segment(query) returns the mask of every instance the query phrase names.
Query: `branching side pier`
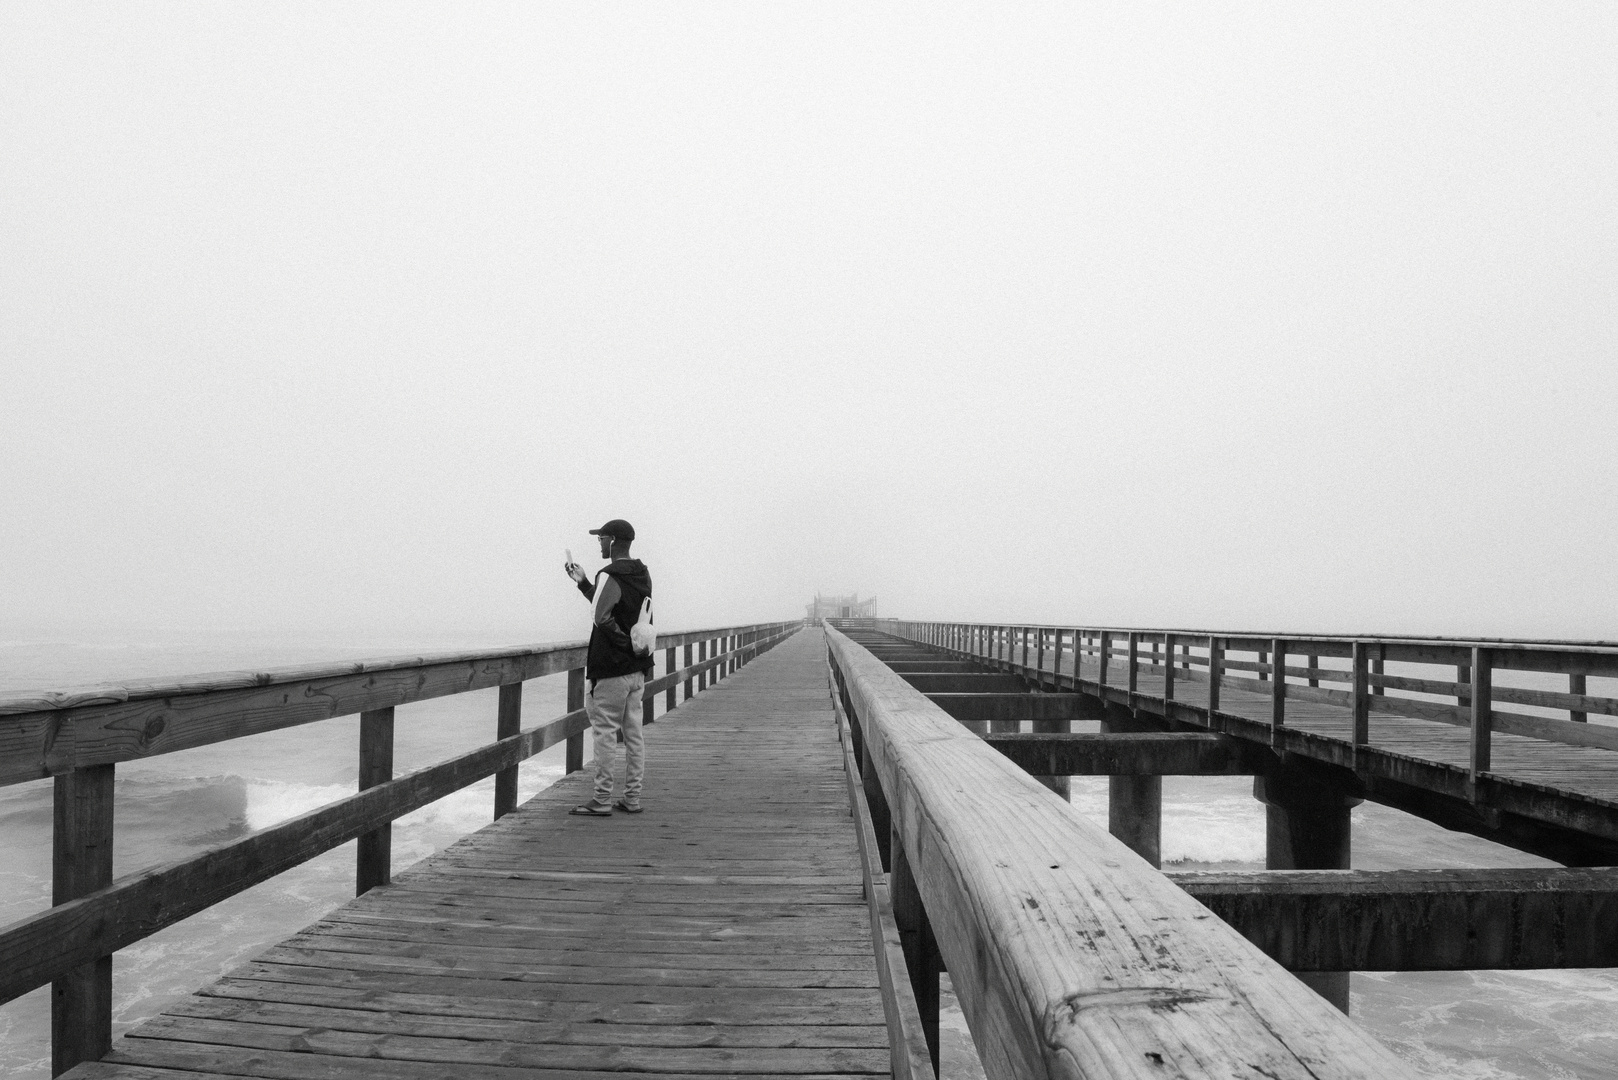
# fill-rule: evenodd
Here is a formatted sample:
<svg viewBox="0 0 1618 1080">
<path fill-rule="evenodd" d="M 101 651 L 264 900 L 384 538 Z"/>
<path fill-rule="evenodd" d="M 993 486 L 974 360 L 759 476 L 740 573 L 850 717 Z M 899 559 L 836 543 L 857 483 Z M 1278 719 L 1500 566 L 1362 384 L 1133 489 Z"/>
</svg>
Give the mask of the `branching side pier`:
<svg viewBox="0 0 1618 1080">
<path fill-rule="evenodd" d="M 1249 774 L 1267 813 L 1267 871 L 1255 874 L 1175 874 L 1173 880 L 1346 1011 L 1349 970 L 1607 967 L 1618 959 L 1618 835 L 1618 726 L 1590 718 L 1618 716 L 1618 645 L 1559 641 L 1325 637 L 1198 631 L 864 620 L 849 629 L 888 659 L 896 673 L 1014 762 L 1061 791 L 1069 775 L 1109 775 L 1109 831 L 1154 865 L 1159 862 L 1162 775 Z M 1351 806 L 1368 799 L 1582 870 L 1350 871 Z M 1089 721 L 1100 733 L 1073 733 L 1074 721 Z"/>
</svg>

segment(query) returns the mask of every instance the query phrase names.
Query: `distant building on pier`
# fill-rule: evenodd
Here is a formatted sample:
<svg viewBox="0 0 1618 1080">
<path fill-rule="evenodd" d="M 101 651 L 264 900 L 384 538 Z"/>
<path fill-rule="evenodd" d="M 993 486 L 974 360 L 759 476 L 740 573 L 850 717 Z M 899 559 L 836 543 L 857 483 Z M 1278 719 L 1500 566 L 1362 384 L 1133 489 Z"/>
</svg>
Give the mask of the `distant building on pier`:
<svg viewBox="0 0 1618 1080">
<path fill-rule="evenodd" d="M 823 596 L 817 593 L 812 603 L 807 606 L 807 619 L 812 624 L 818 624 L 824 619 L 872 618 L 876 615 L 876 596 L 861 600 L 856 593 L 845 596 Z"/>
</svg>

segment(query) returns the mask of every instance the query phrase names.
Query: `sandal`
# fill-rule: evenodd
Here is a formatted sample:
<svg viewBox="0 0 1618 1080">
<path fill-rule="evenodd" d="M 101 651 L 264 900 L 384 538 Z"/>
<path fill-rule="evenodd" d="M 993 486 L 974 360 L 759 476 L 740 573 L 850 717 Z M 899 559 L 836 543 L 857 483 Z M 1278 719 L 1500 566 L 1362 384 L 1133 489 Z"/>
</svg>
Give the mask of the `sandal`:
<svg viewBox="0 0 1618 1080">
<path fill-rule="evenodd" d="M 631 814 L 638 814 L 644 812 L 644 807 L 637 803 L 632 805 L 623 800 L 619 800 L 613 804 L 615 809 Z"/>
<path fill-rule="evenodd" d="M 591 802 L 574 807 L 568 812 L 572 816 L 601 817 L 612 817 L 612 809 Z"/>
</svg>

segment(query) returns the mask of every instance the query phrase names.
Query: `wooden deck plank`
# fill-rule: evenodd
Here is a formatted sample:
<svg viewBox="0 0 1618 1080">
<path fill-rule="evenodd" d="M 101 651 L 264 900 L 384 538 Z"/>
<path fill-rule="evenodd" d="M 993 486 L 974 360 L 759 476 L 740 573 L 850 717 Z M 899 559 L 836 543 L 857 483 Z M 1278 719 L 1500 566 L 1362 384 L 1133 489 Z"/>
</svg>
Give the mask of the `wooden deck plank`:
<svg viewBox="0 0 1618 1080">
<path fill-rule="evenodd" d="M 516 811 L 294 935 L 120 1039 L 111 1056 L 74 1076 L 151 1080 L 183 1073 L 271 1077 L 401 1076 L 532 1077 L 657 1076 L 864 1076 L 888 1073 L 889 1052 L 856 844 L 819 636 L 795 637 L 648 728 L 647 814 L 596 820 L 569 817 L 565 811 L 588 796 L 584 773 L 566 778 Z"/>
<path fill-rule="evenodd" d="M 418 1035 L 502 1042 L 507 1041 L 539 1044 L 562 1043 L 609 1046 L 624 1045 L 684 1047 L 764 1047 L 781 1046 L 879 1048 L 886 1047 L 885 1028 L 866 1025 L 778 1025 L 651 1024 L 599 1022 L 537 1021 L 516 1017 L 459 1016 L 418 1010 L 409 1023 L 412 1031 Z M 319 1027 L 334 1030 L 385 1034 L 398 1030 L 398 1019 L 386 1013 L 337 1005 L 193 997 L 168 1010 L 168 1015 L 292 1027 Z"/>
</svg>

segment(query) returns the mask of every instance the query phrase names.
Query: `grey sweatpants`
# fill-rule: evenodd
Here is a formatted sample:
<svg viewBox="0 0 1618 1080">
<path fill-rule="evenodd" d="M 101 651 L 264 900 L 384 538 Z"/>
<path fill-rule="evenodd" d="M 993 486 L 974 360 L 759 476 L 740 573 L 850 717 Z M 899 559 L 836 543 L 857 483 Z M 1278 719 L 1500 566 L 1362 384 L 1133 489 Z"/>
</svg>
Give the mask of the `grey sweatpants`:
<svg viewBox="0 0 1618 1080">
<path fill-rule="evenodd" d="M 642 707 L 645 678 L 643 673 L 636 673 L 597 680 L 586 695 L 585 706 L 592 727 L 594 754 L 594 802 L 601 807 L 611 805 L 615 782 L 616 734 L 621 728 L 627 757 L 625 800 L 633 805 L 640 800 L 644 777 L 644 743 L 642 727 Z"/>
</svg>

